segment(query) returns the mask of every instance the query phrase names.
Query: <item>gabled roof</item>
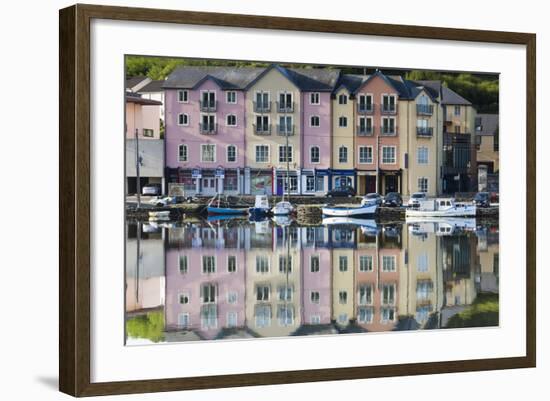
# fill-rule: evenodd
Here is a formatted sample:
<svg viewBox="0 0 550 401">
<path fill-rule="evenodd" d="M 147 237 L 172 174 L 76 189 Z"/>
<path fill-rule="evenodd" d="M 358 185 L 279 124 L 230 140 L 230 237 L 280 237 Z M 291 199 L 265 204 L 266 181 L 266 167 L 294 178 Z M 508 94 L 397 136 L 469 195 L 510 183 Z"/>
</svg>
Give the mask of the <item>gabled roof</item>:
<svg viewBox="0 0 550 401">
<path fill-rule="evenodd" d="M 206 79 L 213 79 L 223 89 L 244 89 L 263 72 L 266 68 L 244 67 L 180 67 L 173 71 L 164 82 L 162 86 L 165 89 L 192 89 L 202 82 Z"/>
<path fill-rule="evenodd" d="M 401 77 L 391 77 L 384 74 L 378 70 L 372 74 L 365 79 L 356 89 L 354 93 L 358 92 L 360 90 L 372 80 L 376 77 L 380 77 L 390 86 L 397 92 L 400 98 L 406 98 L 404 99 L 410 98 L 409 91 L 407 85 L 403 82 Z"/>
<path fill-rule="evenodd" d="M 158 106 L 162 105 L 162 102 L 155 100 L 143 98 L 140 95 L 136 93 L 127 91 L 126 94 L 126 101 L 127 103 L 131 103 L 143 105 L 158 105 Z"/>
<path fill-rule="evenodd" d="M 146 80 L 150 80 L 151 79 L 145 76 L 129 76 L 131 77 L 126 77 L 125 82 L 125 88 L 128 89 L 133 89 L 133 88 L 141 83 Z"/>
<path fill-rule="evenodd" d="M 340 69 L 316 68 L 303 68 L 301 69 L 293 68 L 285 70 L 288 71 L 290 79 L 294 82 L 299 89 L 303 91 L 332 91 L 337 83 L 340 76 Z"/>
<path fill-rule="evenodd" d="M 418 81 L 414 81 L 418 84 L 428 88 L 438 94 L 437 96 L 440 98 L 441 104 L 446 105 L 471 105 L 471 102 L 470 102 L 446 86 L 442 85 L 442 81 L 437 80 L 422 80 Z"/>
<path fill-rule="evenodd" d="M 139 93 L 148 93 L 161 92 L 163 91 L 163 87 L 164 81 L 162 80 L 154 80 L 143 86 L 140 90 L 139 88 Z"/>
<path fill-rule="evenodd" d="M 499 114 L 477 114 L 476 125 L 476 135 L 485 136 L 491 136 L 495 135 L 499 125 Z M 478 126 L 480 128 L 478 131 Z"/>
<path fill-rule="evenodd" d="M 361 85 L 369 76 L 367 75 L 345 74 L 341 74 L 333 92 L 339 91 L 342 87 L 352 94 L 356 92 Z"/>
<path fill-rule="evenodd" d="M 409 90 L 410 99 L 415 99 L 422 93 L 426 93 L 434 103 L 438 103 L 438 92 L 437 92 L 431 88 L 426 86 L 420 85 L 416 82 L 408 80 L 404 80 L 404 82 L 407 86 Z"/>
</svg>

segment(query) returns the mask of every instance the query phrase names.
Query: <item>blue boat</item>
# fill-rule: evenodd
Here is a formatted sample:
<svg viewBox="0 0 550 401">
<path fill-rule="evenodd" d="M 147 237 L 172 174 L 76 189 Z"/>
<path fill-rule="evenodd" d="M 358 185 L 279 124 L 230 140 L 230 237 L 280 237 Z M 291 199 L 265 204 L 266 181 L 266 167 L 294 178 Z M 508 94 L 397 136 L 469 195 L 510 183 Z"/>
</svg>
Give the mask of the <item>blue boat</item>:
<svg viewBox="0 0 550 401">
<path fill-rule="evenodd" d="M 223 202 L 226 204 L 222 205 L 221 202 L 220 195 L 215 195 L 209 202 L 207 206 L 207 213 L 210 215 L 242 215 L 247 214 L 249 208 L 245 207 L 231 206 L 227 205 L 228 202 Z M 217 202 L 215 205 L 214 202 L 217 198 Z"/>
<path fill-rule="evenodd" d="M 269 203 L 267 195 L 256 195 L 254 207 L 249 207 L 248 211 L 251 217 L 258 218 L 262 218 L 268 216 L 271 212 L 269 207 Z"/>
</svg>

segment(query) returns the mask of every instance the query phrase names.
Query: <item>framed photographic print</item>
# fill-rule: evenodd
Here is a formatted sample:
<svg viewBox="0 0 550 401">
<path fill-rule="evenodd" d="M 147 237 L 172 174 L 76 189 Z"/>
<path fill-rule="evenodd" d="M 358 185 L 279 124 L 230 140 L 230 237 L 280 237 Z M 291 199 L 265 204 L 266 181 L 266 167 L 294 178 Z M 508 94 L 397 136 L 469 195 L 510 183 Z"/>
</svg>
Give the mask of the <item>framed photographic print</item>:
<svg viewBox="0 0 550 401">
<path fill-rule="evenodd" d="M 536 358 L 535 315 L 535 38 L 534 34 L 85 5 L 76 5 L 60 11 L 60 391 L 76 396 L 132 393 L 534 367 Z"/>
</svg>

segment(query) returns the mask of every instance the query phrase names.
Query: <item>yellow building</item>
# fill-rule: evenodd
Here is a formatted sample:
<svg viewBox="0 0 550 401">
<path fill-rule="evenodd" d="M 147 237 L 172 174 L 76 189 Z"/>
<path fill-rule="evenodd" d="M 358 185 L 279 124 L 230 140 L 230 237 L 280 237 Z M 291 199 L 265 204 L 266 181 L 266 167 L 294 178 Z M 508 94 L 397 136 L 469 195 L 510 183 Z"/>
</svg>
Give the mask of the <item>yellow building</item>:
<svg viewBox="0 0 550 401">
<path fill-rule="evenodd" d="M 476 120 L 476 138 L 477 158 L 478 166 L 485 165 L 489 174 L 499 172 L 499 145 L 498 136 L 499 118 L 498 114 L 478 114 Z"/>
</svg>

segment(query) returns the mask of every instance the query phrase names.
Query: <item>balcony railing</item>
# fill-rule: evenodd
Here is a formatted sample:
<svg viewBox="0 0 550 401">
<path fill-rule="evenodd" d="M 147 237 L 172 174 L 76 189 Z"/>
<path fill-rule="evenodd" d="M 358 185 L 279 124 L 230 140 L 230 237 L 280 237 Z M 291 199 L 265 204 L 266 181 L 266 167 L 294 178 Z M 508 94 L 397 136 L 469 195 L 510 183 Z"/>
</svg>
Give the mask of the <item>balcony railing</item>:
<svg viewBox="0 0 550 401">
<path fill-rule="evenodd" d="M 357 106 L 357 112 L 363 114 L 370 114 L 374 113 L 375 107 L 375 105 L 373 104 L 358 103 Z"/>
<path fill-rule="evenodd" d="M 211 124 L 209 123 L 205 124 L 201 123 L 200 125 L 199 123 L 200 132 L 201 134 L 208 135 L 212 135 L 217 133 L 217 124 Z"/>
<path fill-rule="evenodd" d="M 372 136 L 374 133 L 374 129 L 371 125 L 371 127 L 363 126 L 358 126 L 357 128 L 357 132 L 358 136 Z"/>
<path fill-rule="evenodd" d="M 380 135 L 385 136 L 396 136 L 398 132 L 397 127 L 393 127 L 393 129 L 389 127 L 380 127 Z"/>
<path fill-rule="evenodd" d="M 283 136 L 290 136 L 294 135 L 294 125 L 277 125 L 277 134 Z"/>
<path fill-rule="evenodd" d="M 417 136 L 420 137 L 432 137 L 433 135 L 433 128 L 431 127 L 417 127 L 416 130 Z"/>
<path fill-rule="evenodd" d="M 425 104 L 417 104 L 416 106 L 416 110 L 418 115 L 432 115 L 433 113 L 433 105 Z"/>
<path fill-rule="evenodd" d="M 396 105 L 382 105 L 381 108 L 381 114 L 396 114 L 397 110 L 397 109 Z"/>
<path fill-rule="evenodd" d="M 202 101 L 201 99 L 200 104 L 200 110 L 203 112 L 215 112 L 217 108 L 217 101 Z"/>
<path fill-rule="evenodd" d="M 277 111 L 280 113 L 292 113 L 294 110 L 294 102 L 277 102 Z"/>
<path fill-rule="evenodd" d="M 271 102 L 269 101 L 265 101 L 267 102 L 253 102 L 253 104 L 254 112 L 261 113 L 270 112 L 271 108 Z"/>
<path fill-rule="evenodd" d="M 271 126 L 270 124 L 264 125 L 255 125 L 254 123 L 254 133 L 257 135 L 271 135 Z"/>
</svg>

